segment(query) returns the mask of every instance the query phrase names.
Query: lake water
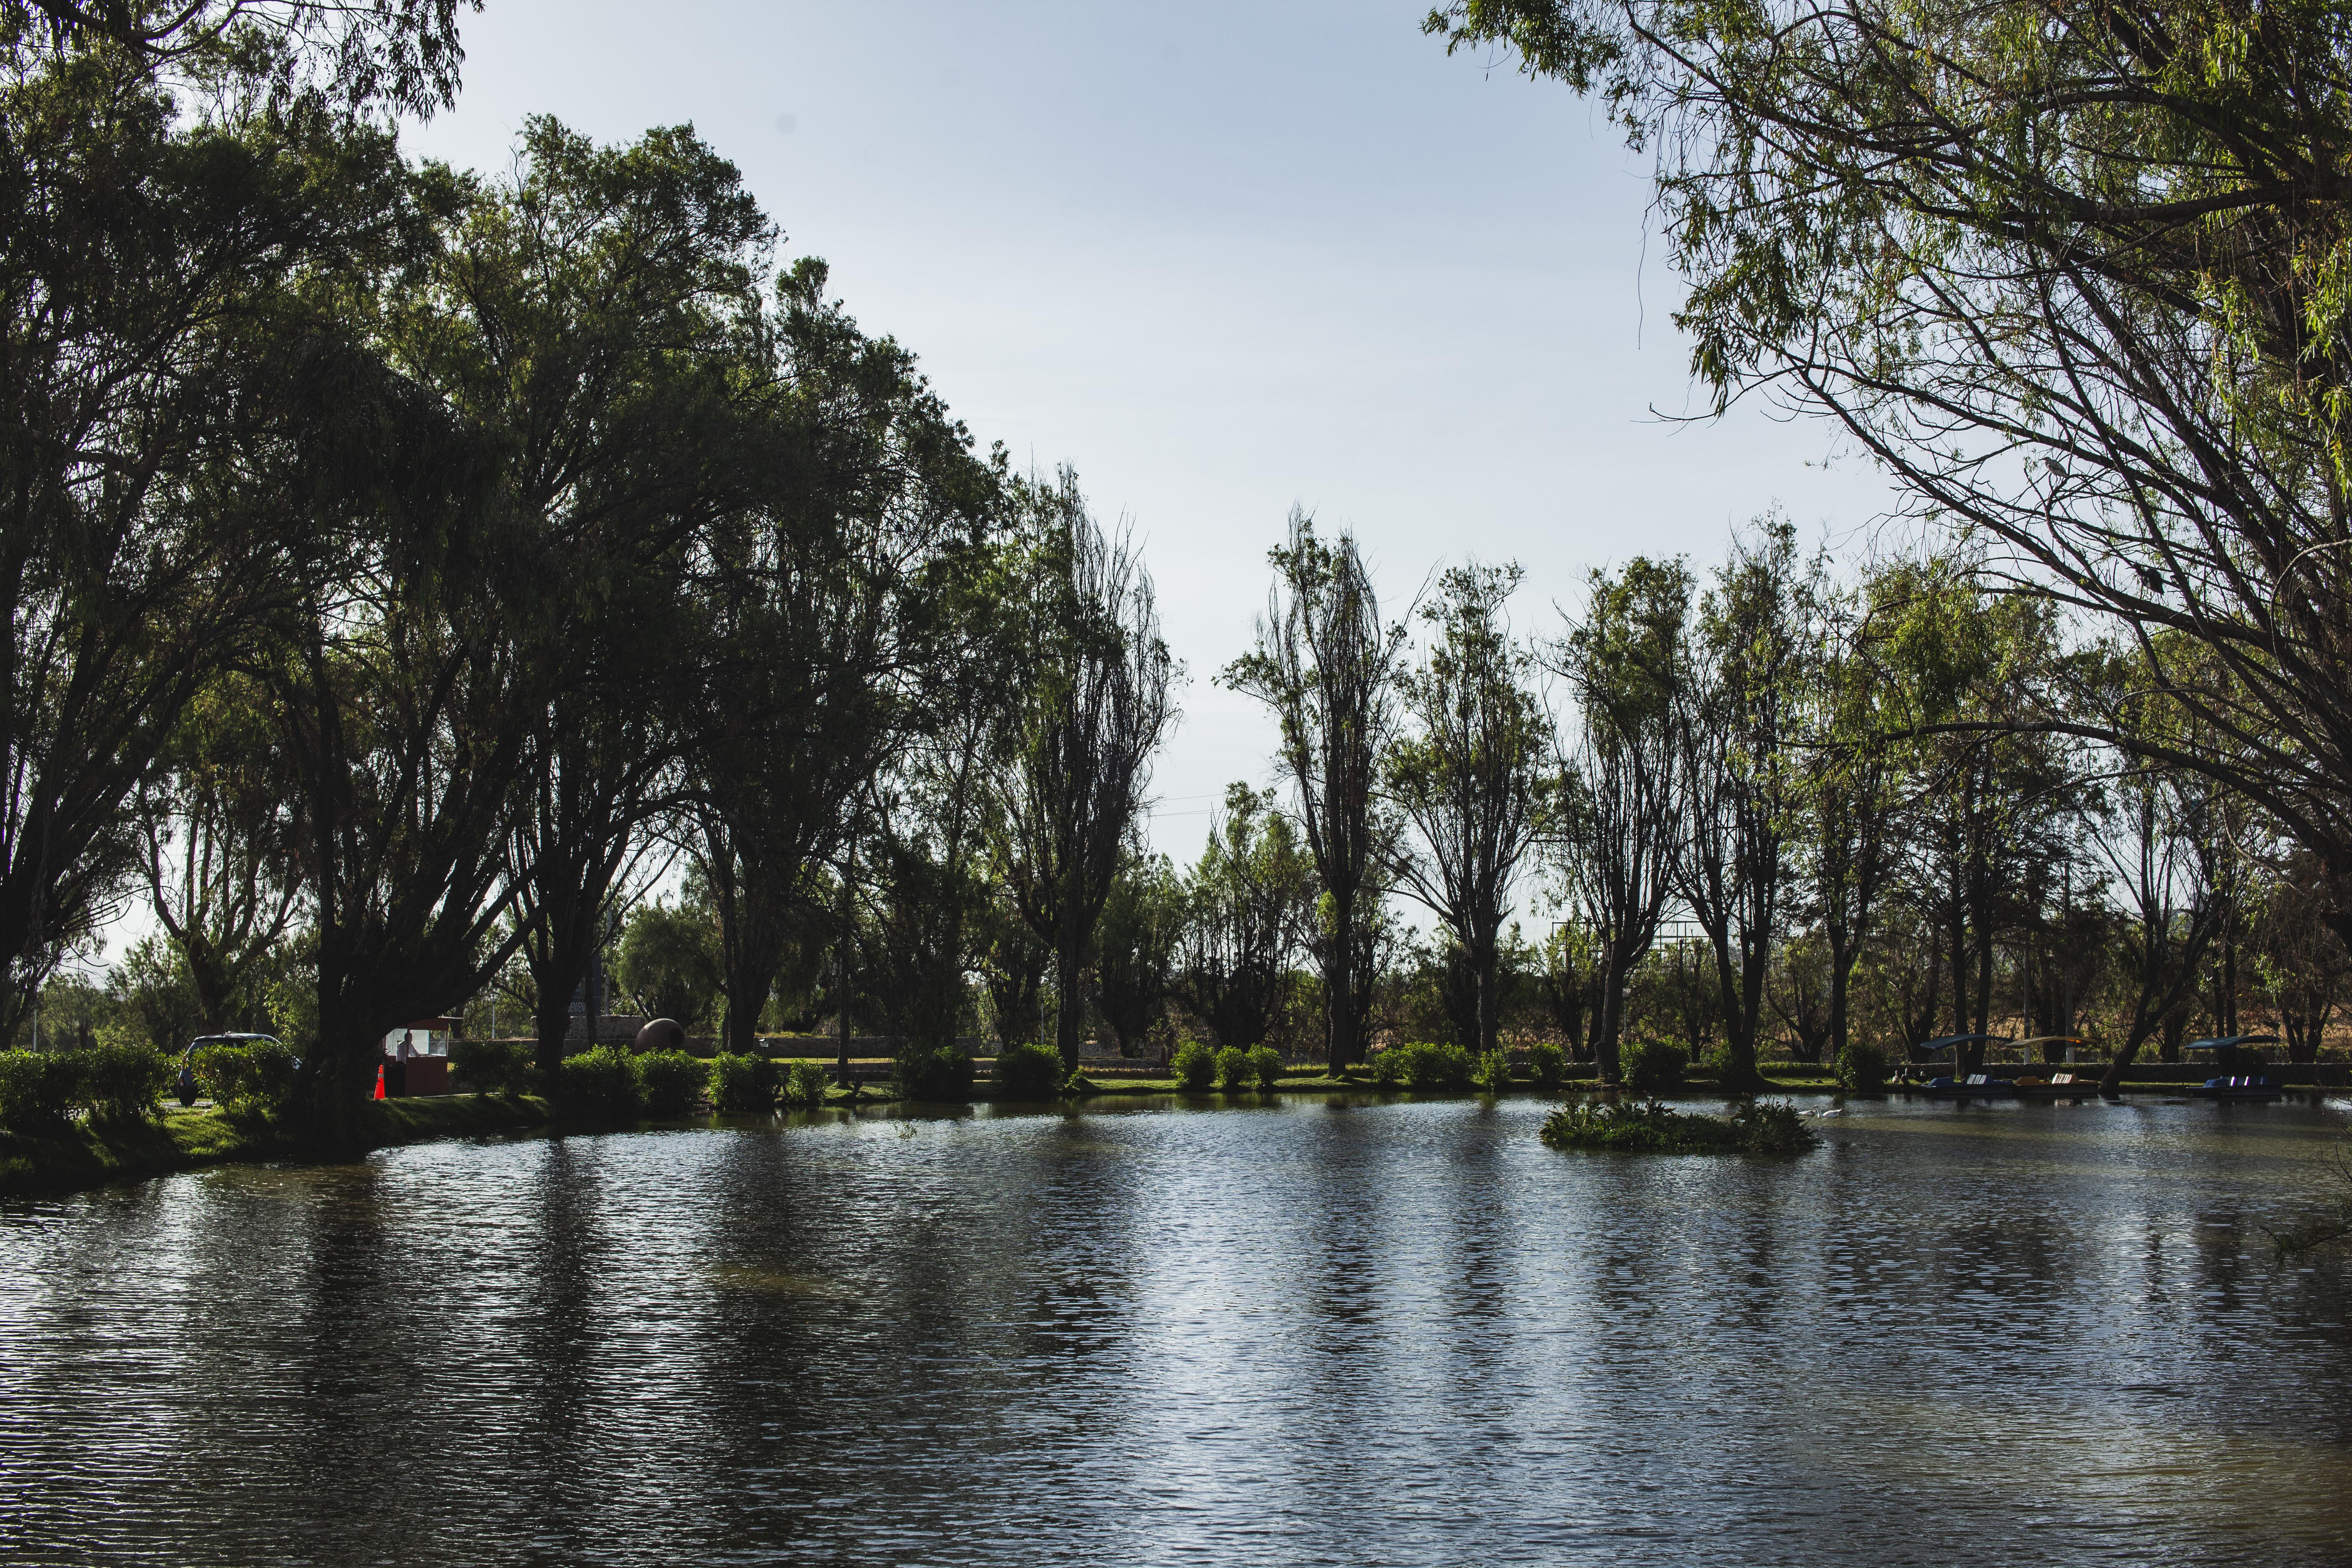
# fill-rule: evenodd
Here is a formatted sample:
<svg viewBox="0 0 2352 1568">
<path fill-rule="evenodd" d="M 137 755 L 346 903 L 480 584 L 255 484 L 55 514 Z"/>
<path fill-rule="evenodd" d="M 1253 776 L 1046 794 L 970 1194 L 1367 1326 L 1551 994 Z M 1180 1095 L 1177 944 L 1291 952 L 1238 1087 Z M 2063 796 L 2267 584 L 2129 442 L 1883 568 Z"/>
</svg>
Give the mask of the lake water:
<svg viewBox="0 0 2352 1568">
<path fill-rule="evenodd" d="M 2342 1261 L 2279 1261 L 2262 1227 L 2309 1211 L 2343 1122 L 2311 1107 L 1861 1105 L 1822 1121 L 1824 1149 L 1785 1163 L 1559 1153 L 1537 1141 L 1540 1104 L 1289 1098 L 1243 1110 L 1141 1101 L 1077 1112 L 854 1120 L 411 1146 L 345 1168 L 224 1168 L 0 1210 L 0 1560 L 11 1563 L 1579 1563 L 1700 1564 L 2341 1563 L 2352 1559 L 2352 1341 Z"/>
</svg>

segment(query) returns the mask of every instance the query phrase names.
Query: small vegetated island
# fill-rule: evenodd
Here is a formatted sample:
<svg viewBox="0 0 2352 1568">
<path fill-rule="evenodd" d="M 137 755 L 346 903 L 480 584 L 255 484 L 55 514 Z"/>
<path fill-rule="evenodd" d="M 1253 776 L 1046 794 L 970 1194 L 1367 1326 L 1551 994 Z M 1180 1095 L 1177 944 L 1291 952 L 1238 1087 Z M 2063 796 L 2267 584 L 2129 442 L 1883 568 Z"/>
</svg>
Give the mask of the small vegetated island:
<svg viewBox="0 0 2352 1568">
<path fill-rule="evenodd" d="M 1555 1148 L 1664 1153 L 1795 1153 L 1816 1148 L 1821 1141 L 1794 1107 L 1784 1102 L 1746 1101 L 1723 1116 L 1676 1110 L 1660 1102 L 1621 1102 L 1589 1100 L 1563 1104 L 1546 1120 L 1541 1130 L 1542 1141 Z"/>
</svg>

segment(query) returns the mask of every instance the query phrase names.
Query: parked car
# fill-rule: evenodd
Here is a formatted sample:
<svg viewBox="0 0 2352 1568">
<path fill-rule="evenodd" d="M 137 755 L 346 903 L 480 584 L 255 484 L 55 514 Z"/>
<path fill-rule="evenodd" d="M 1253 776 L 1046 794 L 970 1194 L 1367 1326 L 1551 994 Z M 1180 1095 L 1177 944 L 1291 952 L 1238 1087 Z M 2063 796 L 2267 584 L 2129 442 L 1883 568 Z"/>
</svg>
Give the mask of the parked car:
<svg viewBox="0 0 2352 1568">
<path fill-rule="evenodd" d="M 190 1041 L 182 1055 L 176 1079 L 176 1090 L 180 1104 L 184 1107 L 193 1105 L 199 1094 L 194 1067 L 194 1057 L 200 1048 L 215 1045 L 246 1045 L 261 1041 L 276 1044 L 279 1043 L 275 1037 L 255 1033 L 225 1033 L 199 1037 Z"/>
</svg>

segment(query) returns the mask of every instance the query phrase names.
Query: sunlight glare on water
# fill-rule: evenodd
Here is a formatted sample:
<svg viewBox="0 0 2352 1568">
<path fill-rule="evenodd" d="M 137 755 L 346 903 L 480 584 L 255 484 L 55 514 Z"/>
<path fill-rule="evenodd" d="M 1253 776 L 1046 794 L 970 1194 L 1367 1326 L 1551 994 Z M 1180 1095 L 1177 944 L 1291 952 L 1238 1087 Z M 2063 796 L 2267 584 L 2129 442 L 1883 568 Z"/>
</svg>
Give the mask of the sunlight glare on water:
<svg viewBox="0 0 2352 1568">
<path fill-rule="evenodd" d="M 1790 1162 L 1562 1154 L 1538 1142 L 1538 1103 L 1288 1098 L 1244 1110 L 1098 1102 L 1085 1111 L 892 1117 L 410 1146 L 343 1168 L 232 1167 L 0 1209 L 0 1556 L 11 1564 L 887 1563 L 2335 1563 L 2352 1559 L 2352 1432 L 2342 1264 L 2277 1258 L 2265 1232 L 2319 1202 L 2341 1120 L 2311 1107 L 1858 1105 L 1822 1121 L 1826 1147 Z"/>
</svg>

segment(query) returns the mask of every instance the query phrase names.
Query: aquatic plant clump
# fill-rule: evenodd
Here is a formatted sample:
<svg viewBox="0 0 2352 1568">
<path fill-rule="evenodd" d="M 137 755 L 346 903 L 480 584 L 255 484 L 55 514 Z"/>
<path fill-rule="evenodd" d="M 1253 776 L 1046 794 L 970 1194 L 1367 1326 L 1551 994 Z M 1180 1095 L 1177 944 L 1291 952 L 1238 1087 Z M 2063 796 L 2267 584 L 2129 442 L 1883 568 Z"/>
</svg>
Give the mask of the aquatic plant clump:
<svg viewBox="0 0 2352 1568">
<path fill-rule="evenodd" d="M 1783 1102 L 1747 1101 L 1726 1117 L 1681 1112 L 1656 1102 L 1582 1102 L 1560 1106 L 1543 1124 L 1540 1136 L 1554 1148 L 1602 1149 L 1632 1152 L 1680 1153 L 1791 1153 L 1816 1148 L 1820 1140 L 1792 1106 Z"/>
</svg>

